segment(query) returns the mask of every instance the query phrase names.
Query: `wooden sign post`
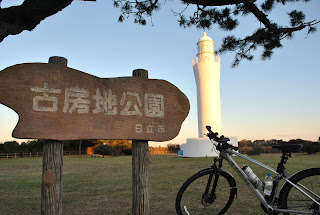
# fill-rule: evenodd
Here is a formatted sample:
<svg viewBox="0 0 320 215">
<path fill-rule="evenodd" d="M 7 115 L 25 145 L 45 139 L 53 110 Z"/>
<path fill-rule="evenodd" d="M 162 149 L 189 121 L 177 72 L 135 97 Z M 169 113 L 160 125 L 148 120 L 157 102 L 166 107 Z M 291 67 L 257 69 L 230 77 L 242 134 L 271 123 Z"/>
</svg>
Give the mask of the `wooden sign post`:
<svg viewBox="0 0 320 215">
<path fill-rule="evenodd" d="M 133 70 L 133 77 L 107 78 L 101 78 L 67 67 L 67 60 L 59 57 L 54 57 L 49 60 L 50 64 L 38 63 L 31 63 L 15 65 L 0 71 L 0 102 L 16 111 L 19 116 L 19 121 L 13 132 L 13 137 L 25 139 L 45 139 L 44 147 L 41 214 L 62 214 L 62 168 L 63 140 L 106 139 L 133 139 L 132 176 L 133 204 L 132 215 L 147 215 L 149 210 L 149 177 L 150 155 L 148 148 L 148 141 L 168 141 L 177 136 L 181 128 L 182 123 L 188 115 L 190 107 L 187 97 L 175 86 L 164 80 L 148 79 L 147 70 Z"/>
<path fill-rule="evenodd" d="M 144 140 L 132 140 L 132 193 L 133 197 L 132 202 L 132 215 L 145 215 L 149 214 L 149 203 L 150 199 L 149 186 L 149 177 L 151 158 L 149 149 L 148 145 L 148 141 Z M 140 69 L 133 71 L 133 76 L 148 79 L 148 71 Z"/>
<path fill-rule="evenodd" d="M 42 173 L 41 196 L 41 215 L 62 215 L 62 192 L 63 188 L 62 183 L 63 154 L 63 142 L 55 140 L 44 140 L 43 145 L 43 156 Z M 60 65 L 67 67 L 67 59 L 60 57 L 49 57 L 49 63 L 53 64 Z"/>
</svg>

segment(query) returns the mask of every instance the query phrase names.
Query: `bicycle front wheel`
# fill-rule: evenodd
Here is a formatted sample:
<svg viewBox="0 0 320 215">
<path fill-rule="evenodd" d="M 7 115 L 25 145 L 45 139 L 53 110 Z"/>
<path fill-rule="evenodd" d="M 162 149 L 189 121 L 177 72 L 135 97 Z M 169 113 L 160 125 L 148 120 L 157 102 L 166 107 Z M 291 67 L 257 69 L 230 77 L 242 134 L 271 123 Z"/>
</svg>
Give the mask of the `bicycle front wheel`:
<svg viewBox="0 0 320 215">
<path fill-rule="evenodd" d="M 233 200 L 236 193 L 236 187 L 234 179 L 231 175 L 224 171 L 220 171 L 220 174 L 215 194 L 213 198 L 209 197 L 212 189 L 213 182 L 216 176 L 216 171 L 213 169 L 208 169 L 197 173 L 188 179 L 183 185 L 180 189 L 177 195 L 176 200 L 176 211 L 178 215 L 219 215 L 223 214 L 227 211 L 231 204 Z M 210 174 L 212 177 L 210 185 L 209 192 L 206 196 L 205 192 L 209 179 L 210 181 Z"/>
<path fill-rule="evenodd" d="M 280 203 L 282 208 L 292 210 L 301 211 L 301 213 L 306 212 L 316 214 L 320 214 L 320 206 L 315 202 L 303 193 L 297 189 L 293 185 L 286 183 L 282 189 L 280 193 Z M 307 169 L 300 172 L 292 176 L 289 180 L 299 187 L 311 197 L 319 203 L 320 203 L 320 168 L 310 168 L 312 169 Z M 284 215 L 289 215 L 289 213 L 284 213 Z"/>
</svg>

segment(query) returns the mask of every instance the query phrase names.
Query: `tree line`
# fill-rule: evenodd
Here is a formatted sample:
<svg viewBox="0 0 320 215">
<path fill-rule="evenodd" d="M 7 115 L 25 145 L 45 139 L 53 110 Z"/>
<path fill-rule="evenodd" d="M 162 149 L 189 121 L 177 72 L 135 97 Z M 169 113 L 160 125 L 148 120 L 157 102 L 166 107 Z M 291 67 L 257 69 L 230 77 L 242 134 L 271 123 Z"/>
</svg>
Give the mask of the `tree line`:
<svg viewBox="0 0 320 215">
<path fill-rule="evenodd" d="M 118 156 L 121 155 L 132 155 L 132 141 L 130 140 L 97 140 L 93 143 L 96 143 L 92 146 L 87 148 L 87 154 L 91 154 L 91 155 L 95 154 L 99 154 L 103 156 L 108 155 Z"/>
<path fill-rule="evenodd" d="M 132 140 L 72 140 L 70 141 L 63 141 L 63 151 L 79 151 L 79 154 L 85 153 L 90 154 L 113 155 L 132 155 Z M 19 143 L 16 141 L 7 141 L 0 144 L 0 153 L 19 153 L 17 154 L 42 152 L 43 148 L 43 144 L 44 140 L 28 140 L 30 141 Z"/>
<path fill-rule="evenodd" d="M 73 140 L 71 141 L 64 141 L 64 151 L 78 151 L 82 153 L 85 151 L 88 154 L 113 155 L 117 156 L 120 155 L 132 155 L 132 140 Z M 255 140 L 253 141 L 244 139 L 238 142 L 239 146 L 239 153 L 245 153 L 251 155 L 257 155 L 261 153 L 275 153 L 280 152 L 276 149 L 272 149 L 272 145 L 291 144 L 303 144 L 302 152 L 309 154 L 320 152 L 320 136 L 317 142 L 299 139 L 294 139 L 287 141 L 273 139 L 271 140 Z M 30 153 L 41 152 L 43 147 L 43 140 L 29 140 L 29 141 L 20 143 L 20 144 L 16 141 L 7 141 L 0 144 L 0 153 Z M 180 144 L 172 144 L 170 143 L 167 145 L 168 151 L 175 153 L 180 149 Z"/>
<path fill-rule="evenodd" d="M 132 140 L 73 140 L 71 141 L 64 141 L 64 151 L 79 151 L 82 153 L 92 154 L 109 155 L 116 155 L 114 156 L 123 155 L 132 155 Z M 30 153 L 41 152 L 43 149 L 43 140 L 30 140 L 25 142 L 19 143 L 16 141 L 8 141 L 0 143 L 0 153 Z M 176 153 L 180 148 L 180 144 L 168 144 L 167 147 L 170 152 Z"/>
<path fill-rule="evenodd" d="M 103 156 L 108 155 L 118 156 L 121 155 L 132 155 L 132 140 L 73 140 L 71 141 L 64 141 L 64 151 L 73 151 L 71 152 L 79 151 L 78 155 L 79 154 L 85 153 L 90 155 L 99 154 Z M 23 153 L 31 153 L 42 152 L 43 148 L 43 140 L 30 140 L 25 142 L 19 143 L 16 141 L 8 141 L 0 143 L 0 153 L 16 153 L 21 154 L 21 158 Z M 167 148 L 168 152 L 175 153 L 180 149 L 180 144 L 174 144 L 170 143 L 165 147 L 161 148 Z"/>
<path fill-rule="evenodd" d="M 43 141 L 45 140 L 30 140 L 25 142 L 19 143 L 16 141 L 8 141 L 1 143 L 0 144 L 0 153 L 29 153 L 42 152 L 43 148 Z M 85 151 L 87 147 L 89 147 L 95 145 L 95 141 L 93 140 L 73 140 L 71 141 L 64 141 L 64 151 Z"/>
<path fill-rule="evenodd" d="M 320 152 L 320 136 L 318 140 L 318 141 L 315 142 L 307 140 L 297 139 L 292 139 L 288 141 L 278 140 L 274 139 L 270 140 L 256 140 L 252 142 L 251 140 L 247 140 L 245 139 L 238 142 L 239 146 L 239 149 L 240 153 L 245 153 L 251 155 L 258 155 L 261 153 L 275 153 L 280 152 L 279 150 L 275 149 L 272 148 L 273 145 L 292 144 L 300 144 L 303 146 L 300 152 L 304 152 L 308 154 L 312 154 L 318 152 Z"/>
</svg>

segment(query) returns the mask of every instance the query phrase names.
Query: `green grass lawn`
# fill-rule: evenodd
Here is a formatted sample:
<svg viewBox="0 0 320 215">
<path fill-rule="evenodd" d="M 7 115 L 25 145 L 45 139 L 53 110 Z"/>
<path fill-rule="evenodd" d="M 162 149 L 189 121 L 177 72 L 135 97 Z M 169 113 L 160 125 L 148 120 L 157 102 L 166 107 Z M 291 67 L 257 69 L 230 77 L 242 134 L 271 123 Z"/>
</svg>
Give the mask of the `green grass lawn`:
<svg viewBox="0 0 320 215">
<path fill-rule="evenodd" d="M 120 215 L 131 214 L 131 203 L 132 199 L 131 186 L 131 156 L 110 157 L 100 158 L 92 158 L 88 156 L 65 156 L 63 170 L 63 214 L 73 215 L 86 214 L 98 215 L 99 214 L 105 214 Z M 40 214 L 41 177 L 42 165 L 42 158 L 23 158 L 19 159 L 0 160 L 0 215 L 6 215 L 13 214 L 17 215 L 24 214 Z M 199 170 L 211 164 L 213 158 L 178 158 L 175 156 L 152 156 L 150 178 L 150 215 L 160 215 L 175 214 L 174 204 L 176 195 L 179 189 L 185 180 Z M 225 161 L 224 168 L 228 170 L 235 176 L 238 187 L 238 195 L 227 214 L 264 214 L 260 207 L 260 204 L 250 191 Z M 294 173 L 302 169 L 312 167 L 320 167 L 320 154 L 310 155 L 296 154 L 288 163 L 286 167 L 289 173 Z M 273 155 L 269 156 L 250 156 L 276 169 L 279 159 L 279 155 Z M 234 158 L 240 164 L 245 163 L 249 165 L 259 177 L 262 181 L 268 172 L 240 158 Z"/>
</svg>

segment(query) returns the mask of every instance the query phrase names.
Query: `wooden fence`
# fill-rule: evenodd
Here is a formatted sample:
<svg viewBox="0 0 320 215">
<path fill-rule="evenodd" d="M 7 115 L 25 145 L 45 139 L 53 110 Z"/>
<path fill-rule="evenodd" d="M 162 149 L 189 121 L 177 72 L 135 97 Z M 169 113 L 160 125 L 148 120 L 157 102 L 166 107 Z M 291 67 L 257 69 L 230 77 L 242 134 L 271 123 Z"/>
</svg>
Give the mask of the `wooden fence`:
<svg viewBox="0 0 320 215">
<path fill-rule="evenodd" d="M 166 147 L 149 147 L 150 154 L 153 155 L 160 155 L 175 154 L 176 156 L 177 152 L 175 151 L 171 151 Z"/>
<path fill-rule="evenodd" d="M 27 153 L 0 153 L 0 159 L 11 159 L 20 158 L 25 157 L 23 158 L 30 157 L 38 157 L 42 156 L 42 152 L 29 152 Z M 176 155 L 178 153 L 175 151 L 171 151 L 167 149 L 169 148 L 163 147 L 149 147 L 150 154 L 153 155 L 169 155 L 167 154 L 174 155 L 172 154 Z M 63 154 L 66 155 L 78 155 L 79 153 L 79 151 L 64 151 Z M 89 151 L 82 151 L 81 154 L 91 154 L 87 152 Z M 94 154 L 93 152 L 92 155 Z"/>
<path fill-rule="evenodd" d="M 0 153 L 0 159 L 9 159 L 14 158 L 12 159 L 19 158 L 25 157 L 23 158 L 30 157 L 38 157 L 42 156 L 42 152 L 30 152 L 26 153 Z M 79 151 L 64 151 L 63 154 L 66 155 L 78 155 L 79 153 Z M 86 152 L 84 151 L 80 153 L 82 154 L 86 154 Z"/>
<path fill-rule="evenodd" d="M 42 152 L 33 152 L 35 153 L 30 152 L 28 153 L 0 153 L 0 159 L 4 159 L 2 158 L 6 159 L 13 158 L 30 157 L 37 157 L 42 156 Z"/>
</svg>

